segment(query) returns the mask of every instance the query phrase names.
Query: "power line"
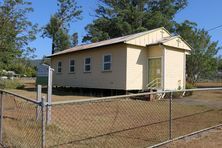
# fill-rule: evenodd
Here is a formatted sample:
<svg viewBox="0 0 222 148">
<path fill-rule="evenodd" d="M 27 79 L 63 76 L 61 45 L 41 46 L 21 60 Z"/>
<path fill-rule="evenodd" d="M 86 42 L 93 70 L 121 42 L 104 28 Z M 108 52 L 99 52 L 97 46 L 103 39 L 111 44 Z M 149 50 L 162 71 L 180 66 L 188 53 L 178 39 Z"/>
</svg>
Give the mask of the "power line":
<svg viewBox="0 0 222 148">
<path fill-rule="evenodd" d="M 220 26 L 217 26 L 207 30 L 208 32 L 222 27 L 222 25 L 218 25 Z"/>
</svg>

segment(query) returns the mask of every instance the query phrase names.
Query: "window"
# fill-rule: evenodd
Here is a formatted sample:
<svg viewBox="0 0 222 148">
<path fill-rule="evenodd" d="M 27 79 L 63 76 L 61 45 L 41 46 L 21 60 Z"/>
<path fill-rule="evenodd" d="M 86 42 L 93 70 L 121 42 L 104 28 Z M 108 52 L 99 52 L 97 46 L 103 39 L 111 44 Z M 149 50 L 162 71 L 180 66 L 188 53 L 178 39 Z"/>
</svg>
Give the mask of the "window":
<svg viewBox="0 0 222 148">
<path fill-rule="evenodd" d="M 57 64 L 57 72 L 60 73 L 62 72 L 62 62 L 60 60 Z"/>
<path fill-rule="evenodd" d="M 75 60 L 70 60 L 69 67 L 69 71 L 70 73 L 74 73 L 75 71 Z"/>
<path fill-rule="evenodd" d="M 84 72 L 91 72 L 91 58 L 85 58 L 84 63 Z"/>
<path fill-rule="evenodd" d="M 103 71 L 111 71 L 112 65 L 112 56 L 110 55 L 104 55 L 103 58 Z"/>
</svg>

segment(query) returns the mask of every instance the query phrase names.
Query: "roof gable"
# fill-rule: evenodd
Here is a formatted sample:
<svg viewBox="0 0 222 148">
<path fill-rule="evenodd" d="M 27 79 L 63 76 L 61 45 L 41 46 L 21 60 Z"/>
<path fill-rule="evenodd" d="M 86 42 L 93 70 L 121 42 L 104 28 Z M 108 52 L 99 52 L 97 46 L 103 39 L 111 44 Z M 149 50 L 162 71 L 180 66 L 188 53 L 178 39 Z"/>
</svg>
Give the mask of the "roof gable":
<svg viewBox="0 0 222 148">
<path fill-rule="evenodd" d="M 182 37 L 178 36 L 174 36 L 172 37 L 167 40 L 163 40 L 162 43 L 164 45 L 173 47 L 178 48 L 184 49 L 187 50 L 191 50 L 192 48 L 191 47 Z"/>
<path fill-rule="evenodd" d="M 129 39 L 124 43 L 131 44 L 140 46 L 144 46 L 145 47 L 146 45 L 155 43 L 163 39 L 164 38 L 169 37 L 172 35 L 164 28 L 159 28 L 152 31 L 153 32 L 148 32 L 141 35 L 131 39 Z"/>
</svg>

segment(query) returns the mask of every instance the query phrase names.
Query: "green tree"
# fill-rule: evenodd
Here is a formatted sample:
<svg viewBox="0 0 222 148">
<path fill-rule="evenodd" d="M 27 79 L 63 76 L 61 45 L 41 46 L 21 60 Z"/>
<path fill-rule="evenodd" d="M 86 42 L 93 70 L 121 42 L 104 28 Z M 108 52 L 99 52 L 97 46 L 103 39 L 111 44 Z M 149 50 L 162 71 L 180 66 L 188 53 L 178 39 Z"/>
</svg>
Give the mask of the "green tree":
<svg viewBox="0 0 222 148">
<path fill-rule="evenodd" d="M 13 68 L 12 66 L 14 72 L 17 74 L 19 74 L 23 76 L 24 75 L 28 76 L 29 77 L 35 77 L 36 75 L 36 69 L 35 67 L 31 65 L 30 60 L 23 58 L 19 58 L 15 64 L 14 62 Z"/>
<path fill-rule="evenodd" d="M 73 32 L 72 39 L 72 45 L 73 47 L 78 45 L 78 33 L 76 31 L 74 34 Z"/>
<path fill-rule="evenodd" d="M 176 24 L 174 20 L 174 16 L 187 5 L 187 0 L 163 0 L 159 1 L 155 0 L 123 0 L 119 1 L 109 0 L 100 0 L 100 4 L 96 10 L 96 15 L 97 19 L 90 24 L 86 26 L 87 35 L 83 39 L 84 42 L 95 42 L 116 37 L 122 36 L 143 31 L 153 29 L 159 27 L 164 27 L 170 31 L 174 31 L 175 24 Z"/>
<path fill-rule="evenodd" d="M 50 21 L 43 29 L 43 37 L 47 37 L 52 39 L 52 55 L 55 51 L 56 43 L 56 37 L 59 30 L 62 30 L 60 29 L 62 25 L 62 24 L 59 19 L 55 16 L 51 16 Z"/>
<path fill-rule="evenodd" d="M 14 63 L 15 63 L 21 58 L 31 58 L 35 49 L 30 47 L 29 44 L 31 41 L 35 40 L 35 36 L 37 31 L 37 24 L 33 24 L 32 22 L 28 20 L 27 15 L 28 14 L 32 12 L 33 10 L 31 6 L 31 2 L 29 2 L 22 0 L 5 0 L 1 2 L 0 3 L 0 62 L 0 70 L 2 69 L 9 70 L 13 70 Z"/>
<path fill-rule="evenodd" d="M 55 38 L 55 46 L 56 44 L 55 49 L 56 52 L 59 51 L 70 48 L 71 46 L 70 36 L 69 36 L 67 31 L 63 29 L 61 29 L 57 32 L 57 36 Z"/>
<path fill-rule="evenodd" d="M 52 54 L 56 53 L 55 52 L 63 50 L 70 47 L 71 44 L 69 35 L 68 34 L 68 29 L 70 25 L 71 22 L 81 18 L 80 17 L 81 11 L 79 6 L 77 6 L 77 4 L 75 0 L 58 0 L 57 2 L 58 10 L 52 17 L 51 15 L 50 21 L 43 29 L 43 37 L 47 37 L 52 39 Z"/>
<path fill-rule="evenodd" d="M 206 79 L 210 79 L 213 77 L 217 70 L 217 54 L 221 47 L 218 47 L 218 42 L 211 41 L 211 37 L 206 30 L 197 28 L 197 24 L 187 20 L 181 24 L 177 24 L 176 29 L 177 27 L 176 32 L 182 36 L 193 48 L 191 51 L 191 54 L 187 56 L 187 61 L 186 65 L 187 69 L 187 80 L 192 83 L 196 82 L 202 78 Z"/>
<path fill-rule="evenodd" d="M 218 59 L 218 70 L 221 71 L 222 71 L 222 59 L 221 55 Z"/>
</svg>

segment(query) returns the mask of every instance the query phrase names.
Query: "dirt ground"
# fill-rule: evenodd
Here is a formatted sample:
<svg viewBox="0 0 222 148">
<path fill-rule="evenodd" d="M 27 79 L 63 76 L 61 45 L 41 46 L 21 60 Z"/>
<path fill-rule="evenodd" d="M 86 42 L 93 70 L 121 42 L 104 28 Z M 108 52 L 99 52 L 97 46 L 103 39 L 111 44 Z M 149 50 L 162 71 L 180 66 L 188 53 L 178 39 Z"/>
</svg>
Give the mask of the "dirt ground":
<svg viewBox="0 0 222 148">
<path fill-rule="evenodd" d="M 195 85 L 198 87 L 222 87 L 222 78 L 220 82 L 200 82 Z"/>
<path fill-rule="evenodd" d="M 9 91 L 25 96 L 31 98 L 29 99 L 34 99 L 36 98 L 36 94 L 35 81 L 34 79 L 22 79 L 21 82 L 26 85 L 24 89 L 12 89 L 7 91 Z M 54 88 L 52 94 L 52 99 L 53 103 L 55 101 L 72 100 L 85 99 L 92 98 L 92 96 L 87 96 L 77 95 L 70 91 L 62 92 L 64 91 L 59 91 L 59 90 Z M 199 87 L 222 87 L 222 82 L 204 82 L 200 83 L 197 83 L 196 86 Z M 208 102 L 212 100 L 210 99 L 218 98 L 217 94 L 213 93 L 209 93 L 206 91 L 207 92 L 203 92 L 205 97 L 204 100 L 208 99 Z M 47 96 L 46 89 L 47 88 L 43 88 L 43 96 Z M 197 98 L 199 97 L 197 96 L 195 96 L 190 99 Z M 200 93 L 200 96 L 202 92 L 197 92 L 196 92 L 197 94 Z M 195 100 L 198 101 L 197 99 Z M 203 102 L 203 99 L 202 100 Z"/>
<path fill-rule="evenodd" d="M 208 147 L 215 148 L 221 148 L 222 146 L 222 127 L 218 127 L 218 128 L 207 131 L 188 137 L 175 141 L 165 145 L 158 147 L 161 148 L 210 148 Z"/>
<path fill-rule="evenodd" d="M 9 89 L 7 90 L 23 96 L 29 97 L 29 98 L 34 100 L 36 99 L 36 95 L 35 80 L 33 79 L 24 79 L 20 81 L 25 85 L 25 88 L 23 89 Z M 93 98 L 89 96 L 86 96 L 74 95 L 73 92 L 69 91 L 63 92 L 64 91 L 60 91 L 54 88 L 52 91 L 52 100 L 53 102 L 58 101 L 73 100 L 77 100 L 82 99 Z M 44 86 L 42 89 L 42 96 L 47 96 L 47 90 Z"/>
</svg>

